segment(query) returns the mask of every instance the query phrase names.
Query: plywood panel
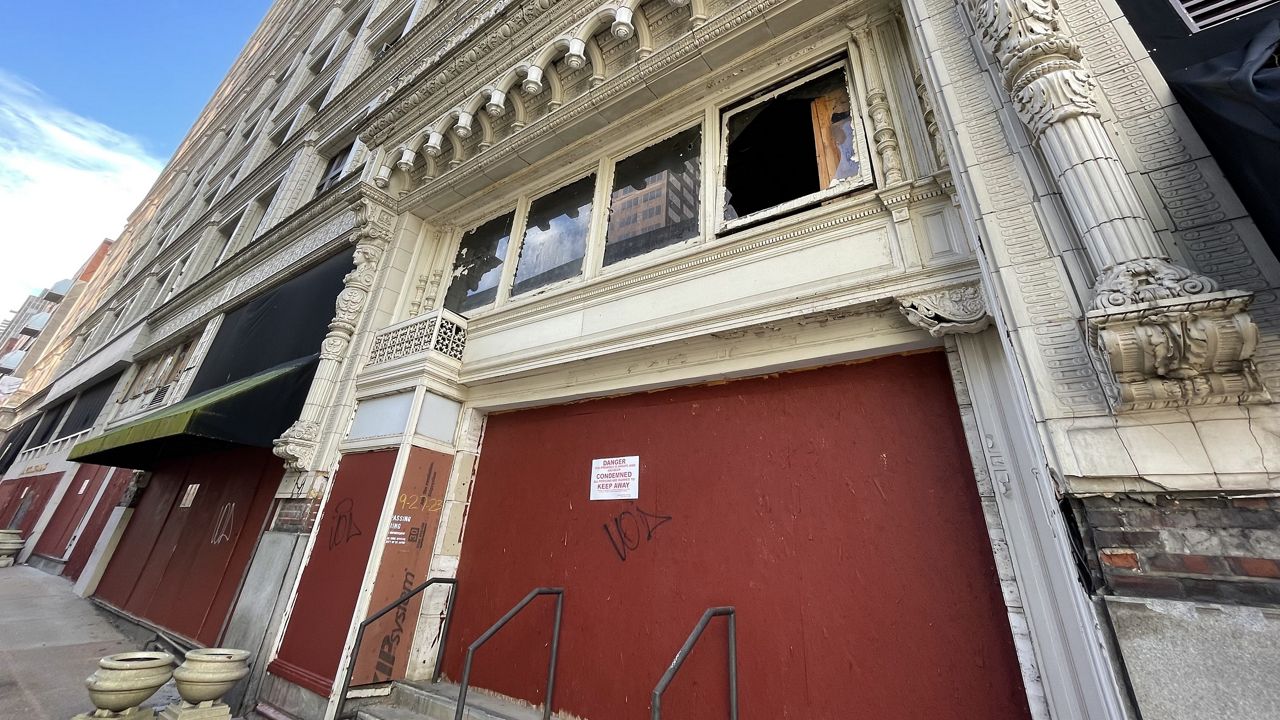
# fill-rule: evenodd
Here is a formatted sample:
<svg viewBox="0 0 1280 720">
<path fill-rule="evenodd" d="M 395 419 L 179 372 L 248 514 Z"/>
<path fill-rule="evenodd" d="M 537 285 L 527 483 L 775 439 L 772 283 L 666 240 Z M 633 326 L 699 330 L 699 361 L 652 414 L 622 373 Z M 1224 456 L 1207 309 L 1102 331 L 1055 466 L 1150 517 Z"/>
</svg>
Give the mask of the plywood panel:
<svg viewBox="0 0 1280 720">
<path fill-rule="evenodd" d="M 132 475 L 132 470 L 116 468 L 110 474 L 107 487 L 101 494 L 97 503 L 91 511 L 90 517 L 80 535 L 76 540 L 67 562 L 63 569 L 63 575 L 73 580 L 78 579 L 94 550 L 113 508 L 118 505 Z"/>
<path fill-rule="evenodd" d="M 91 506 L 111 468 L 95 465 L 80 465 L 39 540 L 34 552 L 56 559 L 63 559 L 68 552 L 70 543 L 81 521 Z"/>
<path fill-rule="evenodd" d="M 105 572 L 95 595 L 130 613 L 206 646 L 216 644 L 266 517 L 283 468 L 267 448 L 244 448 L 193 455 L 156 469 Z M 187 507 L 183 507 L 183 498 L 191 484 L 199 485 Z"/>
<path fill-rule="evenodd" d="M 1025 718 L 1028 712 L 944 355 L 932 353 L 758 379 L 491 416 L 487 426 L 459 569 L 459 602 L 446 670 L 458 677 L 464 647 L 534 586 L 557 585 L 567 588 L 556 709 L 590 719 L 639 720 L 648 716 L 648 695 L 705 607 L 730 604 L 738 607 L 741 716 L 747 720 L 854 718 L 951 720 Z M 477 685 L 534 702 L 542 701 L 552 604 L 544 598 L 479 651 L 473 677 Z M 670 717 L 724 717 L 727 692 L 723 625 L 716 623 L 686 665 L 663 706 Z M 593 503 L 587 498 L 592 458 L 640 455 L 639 499 Z"/>
<path fill-rule="evenodd" d="M 297 595 L 277 656 L 268 667 L 269 672 L 327 697 L 331 689 L 370 555 L 397 454 L 394 450 L 343 456 L 316 532 L 317 536 L 298 586 Z"/>
</svg>

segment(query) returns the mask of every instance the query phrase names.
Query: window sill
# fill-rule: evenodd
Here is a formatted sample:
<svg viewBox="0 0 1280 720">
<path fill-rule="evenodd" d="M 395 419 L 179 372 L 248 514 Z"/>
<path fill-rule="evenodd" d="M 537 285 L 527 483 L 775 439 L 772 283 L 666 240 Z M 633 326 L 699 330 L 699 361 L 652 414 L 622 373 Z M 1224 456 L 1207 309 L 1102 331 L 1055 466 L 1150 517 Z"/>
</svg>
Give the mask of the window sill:
<svg viewBox="0 0 1280 720">
<path fill-rule="evenodd" d="M 860 177 L 838 183 L 826 189 L 800 197 L 782 204 L 730 220 L 723 221 L 716 232 L 717 236 L 726 235 L 773 220 L 792 216 L 835 199 L 850 195 L 860 190 L 875 190 L 874 184 L 866 183 L 859 184 Z"/>
</svg>

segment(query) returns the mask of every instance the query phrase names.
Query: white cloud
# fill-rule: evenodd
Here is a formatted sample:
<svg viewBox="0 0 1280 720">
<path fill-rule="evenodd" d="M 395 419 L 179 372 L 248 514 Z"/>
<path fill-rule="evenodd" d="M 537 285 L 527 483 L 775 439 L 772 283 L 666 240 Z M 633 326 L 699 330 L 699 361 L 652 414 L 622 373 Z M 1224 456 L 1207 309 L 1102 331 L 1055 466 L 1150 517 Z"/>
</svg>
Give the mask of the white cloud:
<svg viewBox="0 0 1280 720">
<path fill-rule="evenodd" d="M 135 138 L 62 108 L 34 86 L 0 69 L 0 319 L 19 306 L 27 295 L 73 275 L 103 238 L 117 238 L 129 216 L 156 179 L 164 161 L 149 156 Z"/>
</svg>

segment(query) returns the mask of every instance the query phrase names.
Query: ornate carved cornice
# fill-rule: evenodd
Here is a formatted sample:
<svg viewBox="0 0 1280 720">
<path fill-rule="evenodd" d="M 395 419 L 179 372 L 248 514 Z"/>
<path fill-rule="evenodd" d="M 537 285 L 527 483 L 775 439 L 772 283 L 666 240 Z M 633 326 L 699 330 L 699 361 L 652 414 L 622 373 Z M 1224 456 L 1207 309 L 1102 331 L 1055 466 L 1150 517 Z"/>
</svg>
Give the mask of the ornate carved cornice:
<svg viewBox="0 0 1280 720">
<path fill-rule="evenodd" d="M 895 298 L 901 312 L 911 323 L 927 331 L 934 337 L 941 337 L 948 334 L 975 333 L 985 330 L 991 321 L 982 287 L 977 281 Z"/>
</svg>

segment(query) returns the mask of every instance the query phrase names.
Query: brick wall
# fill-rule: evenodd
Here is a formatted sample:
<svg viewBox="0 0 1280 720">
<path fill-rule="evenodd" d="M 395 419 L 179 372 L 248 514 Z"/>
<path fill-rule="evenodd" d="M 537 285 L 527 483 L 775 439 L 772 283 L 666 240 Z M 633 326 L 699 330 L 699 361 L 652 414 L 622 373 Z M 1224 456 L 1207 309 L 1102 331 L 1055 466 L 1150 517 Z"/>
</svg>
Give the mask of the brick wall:
<svg viewBox="0 0 1280 720">
<path fill-rule="evenodd" d="M 1191 600 L 1244 605 L 1280 606 L 1280 497 L 1247 497 L 1159 494 L 1130 494 L 1126 495 L 1085 497 L 1073 503 L 1091 573 L 1100 593 L 1141 597 Z"/>
</svg>

